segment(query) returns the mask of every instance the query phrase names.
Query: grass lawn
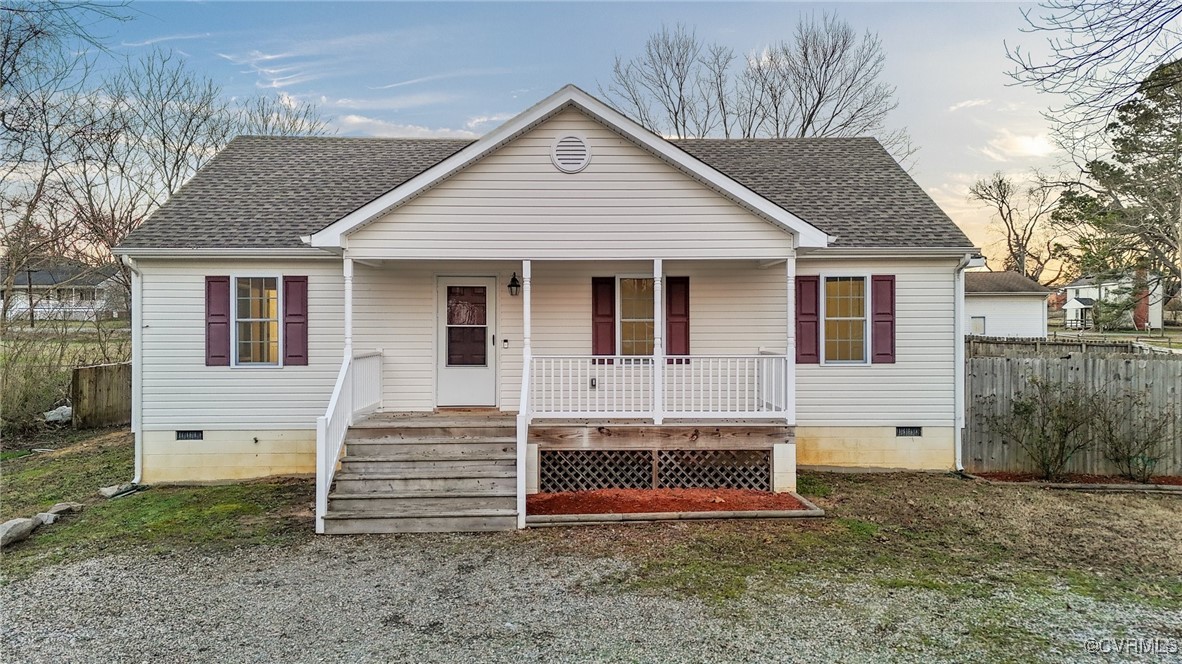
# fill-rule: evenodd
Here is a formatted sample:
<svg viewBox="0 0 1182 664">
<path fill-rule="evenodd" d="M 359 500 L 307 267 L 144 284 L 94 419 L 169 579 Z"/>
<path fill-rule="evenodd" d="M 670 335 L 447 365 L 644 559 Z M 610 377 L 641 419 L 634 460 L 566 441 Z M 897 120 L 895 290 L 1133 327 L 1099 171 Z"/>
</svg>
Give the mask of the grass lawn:
<svg viewBox="0 0 1182 664">
<path fill-rule="evenodd" d="M 1182 606 L 1182 497 L 1161 495 L 1093 494 L 988 484 L 947 475 L 912 473 L 854 474 L 802 473 L 798 489 L 828 512 L 825 519 L 785 521 L 729 521 L 539 529 L 471 538 L 472 547 L 505 546 L 533 555 L 540 549 L 555 555 L 619 557 L 634 562 L 633 571 L 617 581 L 630 588 L 695 596 L 715 604 L 743 596 L 751 587 L 791 589 L 794 581 L 818 577 L 867 581 L 884 588 L 924 588 L 959 596 L 987 596 L 999 590 L 1036 594 L 1069 590 L 1092 597 L 1167 606 Z M 237 547 L 298 544 L 312 539 L 313 482 L 307 479 L 272 479 L 225 486 L 158 487 L 111 501 L 97 497 L 98 487 L 128 481 L 132 475 L 132 442 L 126 429 L 77 434 L 68 433 L 28 442 L 20 448 L 55 447 L 59 449 L 2 461 L 0 519 L 27 516 L 63 499 L 84 502 L 86 510 L 48 527 L 6 552 L 0 567 L 6 577 L 23 576 L 40 567 L 114 553 L 148 553 L 180 549 L 215 552 Z"/>
<path fill-rule="evenodd" d="M 159 487 L 108 501 L 96 494 L 99 487 L 126 482 L 133 477 L 133 438 L 127 429 L 90 432 L 64 431 L 13 444 L 7 440 L 5 453 L 15 454 L 33 448 L 56 448 L 54 452 L 29 454 L 0 461 L 0 521 L 33 514 L 64 500 L 84 503 L 83 512 L 41 528 L 30 539 L 7 550 L 0 563 L 0 571 L 7 578 L 23 576 L 43 566 L 117 553 L 147 553 L 182 548 L 216 551 L 241 546 L 288 544 L 312 538 L 313 482 L 306 479 L 283 479 L 216 486 Z"/>
</svg>

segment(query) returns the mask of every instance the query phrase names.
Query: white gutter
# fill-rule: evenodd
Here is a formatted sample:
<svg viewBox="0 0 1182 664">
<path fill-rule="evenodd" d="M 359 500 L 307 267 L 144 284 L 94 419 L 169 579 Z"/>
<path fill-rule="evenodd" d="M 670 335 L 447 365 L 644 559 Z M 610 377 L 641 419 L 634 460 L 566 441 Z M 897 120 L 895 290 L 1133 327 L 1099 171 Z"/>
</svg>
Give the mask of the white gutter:
<svg viewBox="0 0 1182 664">
<path fill-rule="evenodd" d="M 965 253 L 957 264 L 954 273 L 954 444 L 955 469 L 958 473 L 964 470 L 962 445 L 965 422 L 965 354 L 964 331 L 965 291 L 964 270 L 969 267 L 979 267 L 985 263 L 982 256 L 972 253 Z"/>
<path fill-rule="evenodd" d="M 143 303 L 143 293 L 142 274 L 134 259 L 127 255 L 121 255 L 122 262 L 131 270 L 131 298 L 132 394 L 132 407 L 131 422 L 134 439 L 134 476 L 131 483 L 137 485 L 142 482 L 143 462 L 142 402 L 143 384 L 143 325 L 142 321 Z"/>
</svg>

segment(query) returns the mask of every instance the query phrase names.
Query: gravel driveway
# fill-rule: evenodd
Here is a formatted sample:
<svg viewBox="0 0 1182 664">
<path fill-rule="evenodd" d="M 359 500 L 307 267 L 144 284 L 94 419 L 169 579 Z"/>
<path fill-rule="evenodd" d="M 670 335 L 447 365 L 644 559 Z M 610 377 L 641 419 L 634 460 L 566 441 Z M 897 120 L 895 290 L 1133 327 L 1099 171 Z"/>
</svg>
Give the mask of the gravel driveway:
<svg viewBox="0 0 1182 664">
<path fill-rule="evenodd" d="M 324 538 L 291 549 L 255 548 L 217 556 L 174 554 L 106 558 L 52 568 L 0 588 L 4 662 L 334 662 L 381 661 L 432 662 L 599 662 L 981 661 L 1004 655 L 1017 660 L 1088 661 L 1083 645 L 1088 638 L 1181 636 L 1182 610 L 1095 602 L 1057 590 L 1031 600 L 993 591 L 954 596 L 917 588 L 891 589 L 865 581 L 809 580 L 776 592 L 755 586 L 742 602 L 718 606 L 657 594 L 641 594 L 625 588 L 629 565 L 619 561 L 557 557 L 528 551 L 509 536 L 443 536 Z M 1159 656 L 1145 656 L 1144 661 L 1169 661 Z"/>
</svg>

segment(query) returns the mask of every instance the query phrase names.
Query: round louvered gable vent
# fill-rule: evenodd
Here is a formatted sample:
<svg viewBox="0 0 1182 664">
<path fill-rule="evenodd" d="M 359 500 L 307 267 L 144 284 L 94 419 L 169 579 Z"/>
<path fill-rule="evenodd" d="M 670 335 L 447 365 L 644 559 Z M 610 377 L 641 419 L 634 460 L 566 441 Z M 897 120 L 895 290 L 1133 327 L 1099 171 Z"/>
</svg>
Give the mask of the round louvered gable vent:
<svg viewBox="0 0 1182 664">
<path fill-rule="evenodd" d="M 553 164 L 561 171 L 567 173 L 576 173 L 586 168 L 589 163 L 591 156 L 590 148 L 584 138 L 578 136 L 568 135 L 559 138 L 553 143 L 551 156 Z"/>
</svg>

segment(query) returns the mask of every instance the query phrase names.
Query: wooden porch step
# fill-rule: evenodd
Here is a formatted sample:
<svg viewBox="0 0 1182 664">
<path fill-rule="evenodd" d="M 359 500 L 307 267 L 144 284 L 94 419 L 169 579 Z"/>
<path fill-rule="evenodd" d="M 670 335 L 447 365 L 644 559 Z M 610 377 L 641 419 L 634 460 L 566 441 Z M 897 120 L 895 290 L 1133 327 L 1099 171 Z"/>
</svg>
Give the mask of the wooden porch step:
<svg viewBox="0 0 1182 664">
<path fill-rule="evenodd" d="M 516 529 L 517 520 L 515 509 L 473 509 L 440 512 L 426 515 L 372 512 L 330 512 L 325 518 L 325 532 L 330 534 L 411 533 L 434 532 L 484 532 Z"/>
<path fill-rule="evenodd" d="M 455 457 L 399 455 L 391 456 L 347 456 L 342 459 L 342 472 L 350 474 L 368 474 L 373 473 L 405 475 L 404 471 L 410 471 L 411 476 L 417 476 L 420 471 L 450 470 L 465 474 L 470 470 L 511 467 L 516 467 L 515 454 L 499 452 L 494 454 L 477 454 Z"/>
<path fill-rule="evenodd" d="M 514 438 L 516 434 L 516 426 L 478 425 L 464 425 L 460 426 L 435 424 L 431 425 L 426 424 L 410 426 L 394 425 L 387 423 L 375 423 L 367 420 L 354 425 L 347 433 L 346 440 L 354 440 L 380 438 L 404 438 L 409 439 L 424 438 L 461 440 L 479 438 Z"/>
<path fill-rule="evenodd" d="M 516 453 L 516 441 L 502 438 L 457 439 L 421 439 L 379 438 L 377 439 L 356 439 L 346 442 L 346 454 L 350 456 L 386 456 L 409 455 L 437 458 L 454 458 L 475 456 L 487 454 Z"/>
<path fill-rule="evenodd" d="M 410 471 L 394 474 L 380 473 L 343 473 L 337 476 L 335 483 L 335 491 L 341 493 L 358 493 L 424 491 L 479 491 L 516 490 L 515 467 L 483 469 L 427 471 Z"/>
<path fill-rule="evenodd" d="M 329 514 L 354 512 L 365 513 L 384 513 L 429 516 L 439 512 L 451 512 L 469 509 L 496 509 L 516 511 L 516 495 L 512 492 L 495 490 L 482 492 L 386 492 L 364 493 L 335 493 L 330 495 L 331 510 Z"/>
</svg>

